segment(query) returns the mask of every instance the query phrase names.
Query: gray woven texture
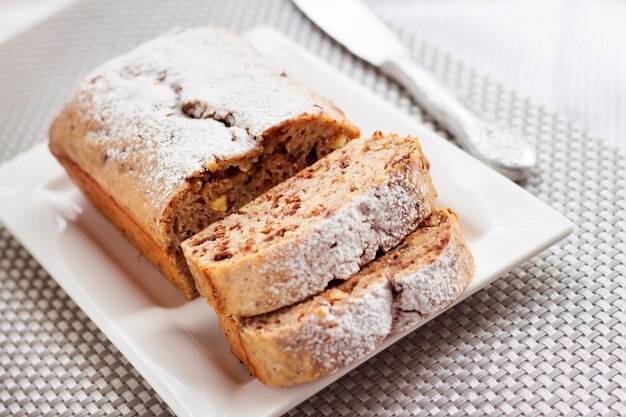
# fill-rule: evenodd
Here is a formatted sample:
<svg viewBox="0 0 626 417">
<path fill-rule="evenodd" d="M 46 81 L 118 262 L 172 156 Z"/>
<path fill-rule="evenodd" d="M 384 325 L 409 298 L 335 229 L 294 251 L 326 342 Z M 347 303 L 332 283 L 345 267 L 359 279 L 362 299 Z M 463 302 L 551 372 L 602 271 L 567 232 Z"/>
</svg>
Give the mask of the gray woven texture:
<svg viewBox="0 0 626 417">
<path fill-rule="evenodd" d="M 626 415 L 626 166 L 624 156 L 589 137 L 579 128 L 509 92 L 420 40 L 406 39 L 417 58 L 463 96 L 479 112 L 520 133 L 535 143 L 540 157 L 538 170 L 524 187 L 566 215 L 578 226 L 574 235 L 560 245 L 531 260 L 355 370 L 290 412 L 291 416 L 322 415 L 537 415 L 541 416 Z M 219 24 L 245 30 L 257 24 L 269 24 L 417 118 L 423 117 L 401 90 L 320 33 L 288 1 L 125 1 L 85 0 L 0 47 L 0 162 L 45 139 L 49 122 L 62 105 L 74 83 L 97 64 L 173 26 Z M 168 415 L 172 412 L 121 354 L 7 231 L 0 226 L 0 415 Z"/>
</svg>

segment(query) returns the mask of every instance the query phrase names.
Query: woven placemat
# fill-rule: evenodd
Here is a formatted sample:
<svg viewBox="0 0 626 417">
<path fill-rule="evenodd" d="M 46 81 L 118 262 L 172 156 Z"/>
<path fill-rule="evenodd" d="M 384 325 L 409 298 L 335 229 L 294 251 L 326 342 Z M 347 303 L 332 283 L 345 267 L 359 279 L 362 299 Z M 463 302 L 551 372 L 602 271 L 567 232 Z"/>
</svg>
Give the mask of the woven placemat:
<svg viewBox="0 0 626 417">
<path fill-rule="evenodd" d="M 564 214 L 578 226 L 576 232 L 568 240 L 532 260 L 428 324 L 297 407 L 289 415 L 525 415 L 556 416 L 593 415 L 626 416 L 626 158 L 587 135 L 580 128 L 510 92 L 422 41 L 405 38 L 417 58 L 462 95 L 477 111 L 522 134 L 538 147 L 539 166 L 525 188 Z M 394 84 L 332 42 L 300 14 L 290 2 L 279 0 L 248 1 L 84 0 L 0 47 L 0 162 L 47 138 L 47 127 L 77 80 L 99 63 L 174 26 L 217 24 L 244 30 L 258 24 L 269 24 L 414 116 L 424 118 L 406 95 Z M 172 412 L 137 372 L 76 305 L 6 230 L 0 226 L 0 415 L 168 415 Z"/>
</svg>

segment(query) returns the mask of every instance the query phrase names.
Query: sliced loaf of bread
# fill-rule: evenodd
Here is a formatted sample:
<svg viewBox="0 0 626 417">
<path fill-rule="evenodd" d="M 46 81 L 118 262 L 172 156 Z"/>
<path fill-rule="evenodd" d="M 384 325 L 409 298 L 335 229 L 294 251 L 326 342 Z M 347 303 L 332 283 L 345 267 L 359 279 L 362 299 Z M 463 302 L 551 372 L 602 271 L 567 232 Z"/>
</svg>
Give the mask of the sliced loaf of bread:
<svg viewBox="0 0 626 417">
<path fill-rule="evenodd" d="M 393 331 L 408 327 L 420 319 L 440 313 L 459 296 L 471 278 L 474 268 L 472 255 L 464 240 L 455 214 L 449 209 L 435 209 L 428 220 L 398 246 L 370 263 L 350 279 L 332 285 L 322 293 L 295 305 L 270 313 L 237 321 L 221 316 L 221 324 L 228 337 L 234 352 L 259 380 L 270 386 L 286 386 L 318 379 L 358 360 L 373 351 L 383 339 Z"/>
<path fill-rule="evenodd" d="M 368 139 L 354 140 L 277 186 L 231 215 L 215 223 L 183 242 L 182 248 L 199 290 L 213 305 L 220 316 L 247 317 L 265 313 L 299 302 L 324 290 L 331 280 L 346 280 L 381 252 L 385 252 L 394 247 L 430 215 L 436 195 L 429 173 L 429 164 L 416 138 L 377 133 Z"/>
<path fill-rule="evenodd" d="M 228 29 L 211 27 L 174 30 L 102 65 L 82 81 L 63 110 L 51 124 L 49 147 L 71 178 L 98 209 L 189 299 L 198 296 L 195 284 L 180 248 L 181 242 L 239 208 L 358 135 L 359 131 L 334 104 L 302 86 L 260 55 L 244 37 Z"/>
</svg>

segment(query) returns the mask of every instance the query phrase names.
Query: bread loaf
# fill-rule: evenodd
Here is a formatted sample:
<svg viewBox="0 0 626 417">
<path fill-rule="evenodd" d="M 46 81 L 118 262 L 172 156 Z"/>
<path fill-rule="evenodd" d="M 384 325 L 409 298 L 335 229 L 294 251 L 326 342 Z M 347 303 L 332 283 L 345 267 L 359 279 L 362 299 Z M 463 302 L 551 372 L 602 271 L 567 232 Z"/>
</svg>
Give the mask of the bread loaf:
<svg viewBox="0 0 626 417">
<path fill-rule="evenodd" d="M 50 149 L 76 183 L 99 209 L 190 299 L 197 295 L 193 280 L 180 249 L 181 242 L 228 214 L 358 135 L 358 131 L 332 103 L 305 89 L 280 70 L 272 67 L 239 34 L 215 27 L 173 31 L 103 65 L 87 76 L 50 128 Z"/>
<path fill-rule="evenodd" d="M 352 141 L 269 191 L 226 218 L 215 223 L 184 242 L 182 246 L 200 292 L 211 300 L 218 314 L 239 317 L 254 316 L 296 303 L 320 292 L 333 280 L 344 280 L 358 272 L 360 267 L 375 258 L 376 254 L 391 249 L 430 215 L 436 194 L 429 173 L 429 164 L 416 138 L 376 133 L 372 138 Z"/>
</svg>

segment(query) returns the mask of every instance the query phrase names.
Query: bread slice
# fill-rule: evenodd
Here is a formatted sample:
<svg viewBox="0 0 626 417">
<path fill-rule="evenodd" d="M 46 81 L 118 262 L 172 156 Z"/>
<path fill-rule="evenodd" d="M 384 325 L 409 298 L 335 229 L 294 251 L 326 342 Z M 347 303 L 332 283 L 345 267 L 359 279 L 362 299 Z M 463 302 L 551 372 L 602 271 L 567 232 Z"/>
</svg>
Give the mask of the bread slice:
<svg viewBox="0 0 626 417">
<path fill-rule="evenodd" d="M 254 316 L 296 303 L 320 292 L 334 279 L 344 280 L 358 272 L 360 267 L 375 258 L 378 251 L 385 252 L 396 245 L 430 215 L 436 194 L 429 173 L 429 164 L 416 138 L 377 133 L 367 140 L 354 140 L 245 206 L 239 212 L 211 225 L 183 243 L 182 247 L 200 292 L 211 300 L 218 314 L 239 317 Z"/>
<path fill-rule="evenodd" d="M 227 215 L 356 136 L 360 133 L 331 102 L 304 88 L 279 69 L 272 67 L 240 34 L 224 29 L 207 27 L 172 31 L 104 64 L 82 82 L 50 129 L 50 149 L 83 192 L 126 236 L 152 262 L 190 299 L 197 295 L 194 282 L 180 249 L 180 243 L 213 222 Z"/>
<path fill-rule="evenodd" d="M 390 332 L 407 327 L 419 320 L 441 312 L 459 296 L 471 278 L 474 268 L 472 256 L 463 238 L 456 216 L 451 210 L 436 208 L 428 220 L 423 223 L 398 246 L 370 263 L 350 279 L 332 285 L 324 292 L 298 304 L 270 313 L 237 321 L 222 317 L 222 327 L 225 329 L 234 352 L 263 383 L 274 386 L 286 386 L 313 380 L 329 374 L 371 353 Z"/>
</svg>

